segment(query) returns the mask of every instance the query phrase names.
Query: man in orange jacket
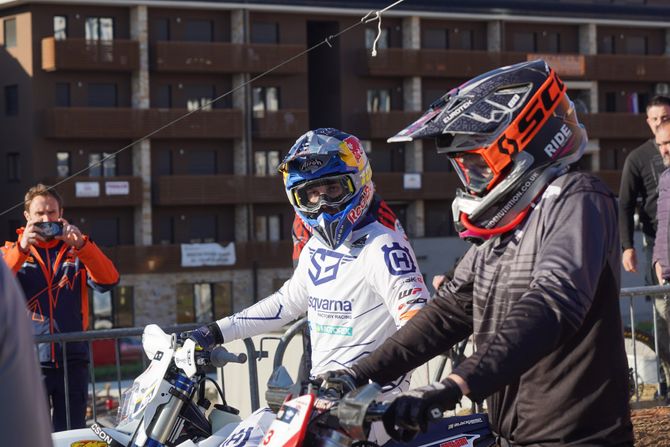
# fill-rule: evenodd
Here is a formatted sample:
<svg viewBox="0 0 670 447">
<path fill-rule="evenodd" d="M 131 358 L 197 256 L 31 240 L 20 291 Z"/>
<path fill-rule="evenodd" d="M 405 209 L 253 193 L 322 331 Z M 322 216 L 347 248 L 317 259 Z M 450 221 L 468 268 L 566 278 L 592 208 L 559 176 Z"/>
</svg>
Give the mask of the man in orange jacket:
<svg viewBox="0 0 670 447">
<path fill-rule="evenodd" d="M 104 293 L 118 283 L 119 275 L 113 264 L 92 241 L 75 226 L 68 223 L 63 217 L 62 200 L 55 190 L 39 184 L 28 190 L 24 199 L 26 226 L 17 230 L 18 241 L 8 242 L 1 249 L 4 262 L 15 274 L 24 292 L 35 335 L 84 331 L 88 325 L 88 286 Z M 87 365 L 89 357 L 87 344 L 83 342 L 69 342 L 66 347 L 67 354 L 69 410 L 70 428 L 85 427 L 85 418 L 89 379 Z M 59 343 L 39 344 L 39 356 L 48 397 L 53 408 L 53 431 L 67 430 L 67 416 L 65 406 L 65 379 L 63 369 L 63 346 Z"/>
</svg>

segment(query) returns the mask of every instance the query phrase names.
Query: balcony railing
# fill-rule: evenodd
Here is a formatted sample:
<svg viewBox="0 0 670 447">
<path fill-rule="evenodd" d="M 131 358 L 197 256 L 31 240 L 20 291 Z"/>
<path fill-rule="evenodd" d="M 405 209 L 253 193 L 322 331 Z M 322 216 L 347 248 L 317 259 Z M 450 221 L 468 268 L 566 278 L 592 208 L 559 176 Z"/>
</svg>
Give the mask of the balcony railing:
<svg viewBox="0 0 670 447">
<path fill-rule="evenodd" d="M 67 208 L 90 207 L 128 207 L 137 206 L 142 203 L 142 182 L 140 177 L 126 176 L 104 177 L 90 177 L 79 176 L 56 187 L 57 192 L 62 196 Z M 62 179 L 45 179 L 46 184 L 55 184 Z"/>
<path fill-rule="evenodd" d="M 103 249 L 118 269 L 121 274 L 185 272 L 194 271 L 194 267 L 181 267 L 181 248 L 179 244 L 173 245 L 127 246 L 107 247 Z M 205 266 L 197 267 L 197 271 L 208 270 L 223 270 L 261 268 L 292 268 L 291 254 L 292 250 L 292 240 L 272 242 L 235 242 L 236 256 L 236 261 L 234 265 L 209 267 Z"/>
<path fill-rule="evenodd" d="M 525 61 L 539 57 L 549 58 L 552 65 L 563 78 L 603 81 L 667 82 L 667 74 L 670 70 L 670 57 L 651 55 L 599 55 L 553 54 L 546 55 L 516 52 L 499 52 L 452 50 L 390 48 L 380 50 L 375 58 L 366 51 L 361 53 L 364 60 L 362 64 L 364 75 L 405 77 L 412 76 L 462 78 L 469 78 L 499 67 Z"/>
<path fill-rule="evenodd" d="M 139 69 L 139 45 L 137 41 L 125 40 L 91 40 L 70 38 L 57 41 L 53 36 L 42 39 L 42 69 L 46 71 L 69 70 L 121 71 L 131 71 Z"/>
<path fill-rule="evenodd" d="M 268 70 L 299 54 L 305 50 L 305 46 L 279 44 L 275 45 L 257 44 L 240 44 L 217 42 L 186 42 L 160 41 L 155 44 L 152 61 L 154 70 L 162 72 L 198 72 L 221 73 L 260 73 Z M 307 73 L 306 58 L 302 57 L 276 68 L 273 74 L 292 74 Z"/>
<path fill-rule="evenodd" d="M 648 125 L 646 123 L 646 118 L 644 114 L 621 113 L 598 113 L 594 114 L 580 114 L 578 117 L 581 123 L 583 123 L 587 131 L 589 138 L 634 139 L 644 139 L 648 138 L 650 133 Z"/>
<path fill-rule="evenodd" d="M 288 203 L 285 194 L 281 177 L 274 176 L 214 175 L 176 175 L 158 177 L 156 201 L 156 205 L 210 205 L 233 204 L 262 203 Z"/>
<path fill-rule="evenodd" d="M 276 111 L 266 111 L 259 115 L 253 117 L 252 132 L 254 137 L 268 139 L 279 139 L 283 138 L 294 139 L 308 130 L 309 122 L 308 114 L 307 110 L 299 109 L 283 109 Z"/>
<path fill-rule="evenodd" d="M 46 138 L 79 138 L 130 139 L 142 137 L 184 115 L 188 111 L 180 109 L 144 109 L 122 108 L 54 108 L 46 110 Z M 156 134 L 153 138 L 240 138 L 242 134 L 242 112 L 236 109 L 217 109 L 213 110 L 196 112 Z"/>
</svg>

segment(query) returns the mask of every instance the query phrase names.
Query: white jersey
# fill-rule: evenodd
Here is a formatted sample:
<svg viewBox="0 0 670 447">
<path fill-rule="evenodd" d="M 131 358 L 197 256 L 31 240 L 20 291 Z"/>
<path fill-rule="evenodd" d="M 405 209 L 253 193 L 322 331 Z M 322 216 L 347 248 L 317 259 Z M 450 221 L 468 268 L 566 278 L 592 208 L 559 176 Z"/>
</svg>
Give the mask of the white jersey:
<svg viewBox="0 0 670 447">
<path fill-rule="evenodd" d="M 412 249 L 404 234 L 390 229 L 375 221 L 353 232 L 346 242 L 335 250 L 330 249 L 315 237 L 310 239 L 303 250 L 293 276 L 274 294 L 236 314 L 217 321 L 225 341 L 248 337 L 279 328 L 307 312 L 312 350 L 312 375 L 351 366 L 358 360 L 373 351 L 426 304 L 429 296 Z"/>
</svg>

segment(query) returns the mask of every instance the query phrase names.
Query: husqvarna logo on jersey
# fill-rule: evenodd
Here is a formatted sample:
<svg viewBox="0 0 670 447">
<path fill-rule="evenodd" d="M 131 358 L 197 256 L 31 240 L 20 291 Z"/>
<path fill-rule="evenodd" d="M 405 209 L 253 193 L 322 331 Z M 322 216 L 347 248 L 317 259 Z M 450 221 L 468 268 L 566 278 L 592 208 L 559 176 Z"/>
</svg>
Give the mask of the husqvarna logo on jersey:
<svg viewBox="0 0 670 447">
<path fill-rule="evenodd" d="M 393 244 L 382 247 L 384 255 L 385 262 L 390 273 L 396 276 L 413 273 L 416 271 L 416 267 L 410 252 L 410 249 L 402 246 L 399 243 L 395 242 Z"/>
<path fill-rule="evenodd" d="M 308 274 L 314 285 L 318 285 L 326 283 L 335 279 L 338 273 L 340 265 L 348 262 L 354 259 L 353 257 L 349 256 L 322 248 L 319 248 L 312 253 L 311 264 Z"/>
</svg>

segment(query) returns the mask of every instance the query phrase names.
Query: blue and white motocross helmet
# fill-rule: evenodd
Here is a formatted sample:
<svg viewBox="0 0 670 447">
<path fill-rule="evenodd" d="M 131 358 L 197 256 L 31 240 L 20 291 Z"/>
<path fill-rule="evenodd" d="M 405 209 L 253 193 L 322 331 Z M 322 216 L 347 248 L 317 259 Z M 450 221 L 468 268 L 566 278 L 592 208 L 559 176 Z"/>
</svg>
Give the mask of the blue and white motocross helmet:
<svg viewBox="0 0 670 447">
<path fill-rule="evenodd" d="M 298 138 L 279 167 L 279 171 L 283 174 L 286 193 L 296 212 L 311 229 L 314 235 L 327 246 L 334 249 L 341 245 L 349 236 L 354 228 L 365 218 L 374 193 L 374 188 L 371 178 L 372 173 L 368 159 L 358 139 L 354 136 L 333 128 L 320 128 L 309 132 Z M 318 187 L 320 191 L 336 191 L 333 195 L 325 192 L 317 196 L 313 193 Z"/>
</svg>

